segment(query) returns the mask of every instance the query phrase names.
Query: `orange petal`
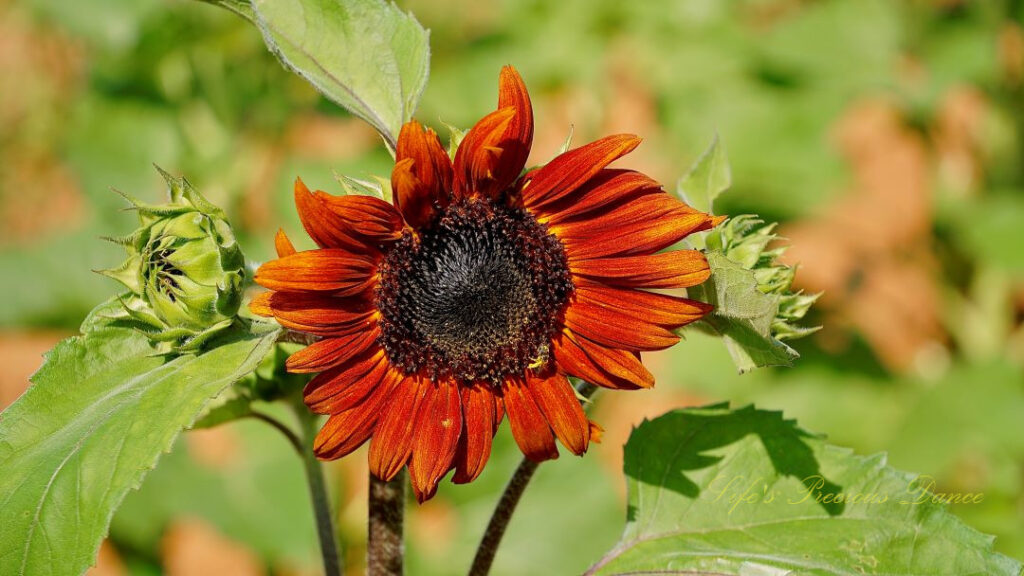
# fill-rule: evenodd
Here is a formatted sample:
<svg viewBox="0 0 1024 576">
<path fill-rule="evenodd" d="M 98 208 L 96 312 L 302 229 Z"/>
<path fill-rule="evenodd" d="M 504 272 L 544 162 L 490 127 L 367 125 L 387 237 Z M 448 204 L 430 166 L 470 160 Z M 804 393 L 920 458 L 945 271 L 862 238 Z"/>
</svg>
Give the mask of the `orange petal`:
<svg viewBox="0 0 1024 576">
<path fill-rule="evenodd" d="M 498 166 L 504 161 L 502 144 L 506 133 L 517 113 L 516 107 L 508 106 L 497 110 L 484 117 L 473 126 L 465 136 L 458 149 L 454 161 L 453 193 L 458 197 L 470 197 L 476 195 L 492 197 L 512 183 L 506 182 L 497 180 L 497 176 L 503 176 L 507 170 Z"/>
<path fill-rule="evenodd" d="M 635 290 L 611 288 L 588 280 L 577 279 L 576 290 L 578 299 L 601 307 L 619 310 L 623 313 L 652 324 L 675 329 L 700 319 L 714 308 L 709 304 L 680 297 Z"/>
<path fill-rule="evenodd" d="M 651 388 L 654 384 L 654 377 L 642 364 L 636 353 L 618 349 L 605 348 L 574 334 L 570 330 L 566 329 L 553 339 L 552 352 L 560 370 L 594 385 L 612 389 L 631 390 L 641 388 Z"/>
<path fill-rule="evenodd" d="M 519 73 L 511 66 L 504 66 L 501 71 L 499 81 L 498 109 L 509 107 L 515 108 L 515 113 L 498 146 L 502 149 L 501 157 L 494 171 L 495 187 L 497 191 L 505 189 L 515 181 L 523 170 L 531 150 L 534 132 L 534 123 L 532 105 L 528 91 Z"/>
<path fill-rule="evenodd" d="M 249 304 L 249 308 L 251 312 L 259 316 L 268 317 L 273 317 L 274 315 L 270 305 L 271 299 L 274 293 L 270 291 L 265 291 L 254 295 Z"/>
<path fill-rule="evenodd" d="M 415 425 L 420 407 L 427 392 L 432 385 L 430 381 L 415 375 L 404 379 L 396 385 L 389 403 L 384 409 L 376 431 L 371 440 L 369 455 L 370 471 L 381 480 L 390 481 L 408 463 L 413 446 Z"/>
<path fill-rule="evenodd" d="M 324 414 L 340 412 L 367 395 L 388 373 L 390 366 L 381 349 L 370 349 L 351 359 L 348 363 L 325 371 L 312 378 L 305 386 L 303 392 L 304 403 L 314 412 Z"/>
<path fill-rule="evenodd" d="M 381 410 L 388 400 L 395 384 L 400 378 L 390 376 L 385 378 L 367 395 L 340 412 L 331 415 L 314 440 L 314 452 L 320 459 L 331 460 L 341 458 L 361 446 L 374 433 Z"/>
<path fill-rule="evenodd" d="M 663 327 L 655 325 L 617 309 L 606 307 L 578 299 L 569 306 L 565 314 L 565 326 L 574 332 L 605 346 L 633 351 L 656 350 L 667 348 L 678 342 L 679 337 Z"/>
<path fill-rule="evenodd" d="M 279 228 L 275 236 L 275 248 L 278 255 L 280 257 L 291 255 L 296 253 L 296 250 L 284 231 L 285 230 Z"/>
<path fill-rule="evenodd" d="M 635 149 L 640 144 L 640 139 L 633 135 L 622 134 L 609 136 L 586 145 L 561 154 L 546 165 L 531 172 L 525 176 L 522 191 L 523 202 L 529 208 L 535 210 L 556 201 L 579 188 L 613 161 Z"/>
<path fill-rule="evenodd" d="M 478 383 L 463 388 L 461 393 L 463 418 L 463 429 L 454 461 L 455 471 L 452 481 L 457 484 L 467 483 L 476 479 L 483 470 L 491 451 L 493 437 L 496 431 L 495 422 L 495 395 L 487 384 Z"/>
<path fill-rule="evenodd" d="M 352 234 L 349 224 L 342 217 L 327 209 L 322 200 L 322 196 L 314 195 L 298 177 L 294 189 L 294 197 L 299 217 L 307 233 L 320 248 L 341 248 L 357 254 L 375 252 L 376 248 Z"/>
<path fill-rule="evenodd" d="M 342 196 L 334 196 L 318 190 L 313 196 L 326 210 L 340 220 L 343 231 L 361 244 L 366 244 L 365 237 L 379 243 L 400 238 L 404 219 L 395 207 L 381 199 L 373 196 L 355 194 Z"/>
<path fill-rule="evenodd" d="M 291 329 L 323 336 L 343 336 L 375 327 L 378 313 L 369 298 L 359 296 L 342 298 L 322 293 L 308 292 L 272 292 L 269 306 L 273 314 L 281 325 Z"/>
<path fill-rule="evenodd" d="M 554 435 L 548 422 L 537 405 L 530 391 L 524 383 L 513 380 L 505 382 L 503 389 L 505 409 L 508 415 L 511 430 L 516 441 L 524 455 L 532 461 L 537 462 L 558 458 L 558 453 Z"/>
<path fill-rule="evenodd" d="M 504 400 L 502 396 L 497 394 L 493 394 L 495 415 L 494 422 L 494 428 L 492 435 L 497 433 L 499 427 L 505 416 Z"/>
<path fill-rule="evenodd" d="M 581 259 L 615 255 L 630 255 L 656 252 L 677 242 L 693 232 L 710 229 L 712 225 L 712 217 L 696 210 L 664 193 L 640 195 L 597 216 L 570 220 L 553 225 L 549 228 L 564 244 L 573 258 Z"/>
<path fill-rule="evenodd" d="M 642 194 L 662 192 L 660 184 L 642 173 L 629 170 L 603 169 L 578 188 L 557 201 L 546 205 L 537 211 L 542 222 L 555 223 L 594 212 L 607 206 L 631 199 Z"/>
<path fill-rule="evenodd" d="M 458 384 L 450 381 L 441 381 L 429 387 L 418 414 L 415 432 L 415 438 L 409 464 L 410 478 L 417 500 L 421 503 L 433 496 L 441 479 L 451 468 L 463 426 L 462 409 Z"/>
<path fill-rule="evenodd" d="M 447 206 L 452 183 L 452 163 L 433 130 L 426 129 L 414 120 L 403 125 L 400 133 L 396 153 L 396 164 L 392 174 L 392 185 L 395 205 L 401 212 L 408 224 L 415 228 L 423 227 L 431 220 L 437 211 Z"/>
<path fill-rule="evenodd" d="M 570 268 L 573 273 L 592 278 L 611 285 L 647 289 L 681 288 L 694 286 L 703 282 L 710 276 L 710 270 L 706 260 L 702 253 L 696 250 L 677 250 L 658 254 L 587 259 L 570 259 Z"/>
<path fill-rule="evenodd" d="M 363 331 L 341 337 L 327 338 L 313 343 L 291 355 L 286 362 L 286 367 L 289 372 L 296 373 L 310 373 L 321 372 L 346 362 L 375 345 L 375 340 L 380 333 L 378 327 Z"/>
<path fill-rule="evenodd" d="M 541 411 L 560 442 L 574 454 L 581 455 L 587 451 L 590 437 L 587 419 L 568 379 L 562 374 L 555 373 L 546 378 L 528 376 L 526 384 L 537 406 Z"/>
<path fill-rule="evenodd" d="M 377 266 L 374 262 L 341 249 L 319 249 L 300 252 L 265 263 L 257 269 L 254 280 L 259 284 L 271 290 L 280 291 L 299 291 L 330 292 L 337 296 L 348 296 L 356 294 L 366 289 L 376 281 Z"/>
</svg>

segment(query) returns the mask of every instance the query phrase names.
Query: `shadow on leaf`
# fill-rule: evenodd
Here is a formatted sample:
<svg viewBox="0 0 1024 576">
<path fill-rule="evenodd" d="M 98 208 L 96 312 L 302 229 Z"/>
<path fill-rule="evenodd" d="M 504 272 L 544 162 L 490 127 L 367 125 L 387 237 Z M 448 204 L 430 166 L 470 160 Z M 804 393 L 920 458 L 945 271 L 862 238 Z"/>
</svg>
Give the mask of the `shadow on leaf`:
<svg viewBox="0 0 1024 576">
<path fill-rule="evenodd" d="M 707 453 L 728 446 L 752 434 L 758 436 L 777 474 L 800 479 L 811 497 L 832 517 L 842 514 L 846 503 L 833 501 L 828 495 L 840 495 L 842 487 L 830 481 L 821 473 L 819 464 L 806 440 L 812 436 L 797 427 L 794 421 L 783 419 L 781 413 L 758 410 L 751 406 L 731 411 L 724 404 L 705 408 L 671 412 L 653 421 L 646 421 L 636 429 L 630 439 L 631 449 L 626 451 L 624 466 L 626 475 L 648 485 L 660 486 L 693 499 L 700 497 L 700 487 L 686 475 L 718 464 L 723 457 Z M 633 520 L 635 513 L 631 506 L 627 516 Z M 664 450 L 664 446 L 674 446 L 674 450 Z"/>
</svg>

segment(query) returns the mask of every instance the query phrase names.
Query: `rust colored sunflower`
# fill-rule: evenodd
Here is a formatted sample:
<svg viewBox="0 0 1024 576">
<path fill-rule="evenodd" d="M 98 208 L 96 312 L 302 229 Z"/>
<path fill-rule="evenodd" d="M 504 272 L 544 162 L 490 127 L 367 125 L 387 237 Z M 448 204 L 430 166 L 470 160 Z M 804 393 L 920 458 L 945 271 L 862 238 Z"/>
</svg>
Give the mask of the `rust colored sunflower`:
<svg viewBox="0 0 1024 576">
<path fill-rule="evenodd" d="M 667 348 L 679 340 L 673 330 L 701 318 L 711 307 L 700 302 L 650 291 L 694 286 L 709 277 L 708 264 L 697 250 L 665 250 L 692 232 L 709 229 L 716 221 L 666 193 L 657 182 L 638 172 L 606 167 L 640 143 L 634 135 L 612 135 L 560 155 L 542 167 L 523 172 L 533 139 L 533 113 L 528 91 L 513 67 L 501 71 L 497 110 L 481 119 L 466 135 L 451 161 L 435 133 L 412 120 L 401 129 L 392 176 L 394 205 L 374 197 L 311 192 L 297 179 L 294 198 L 304 227 L 320 249 L 297 253 L 281 231 L 276 241 L 279 258 L 260 266 L 255 281 L 270 290 L 253 300 L 253 310 L 290 328 L 322 338 L 289 358 L 287 366 L 291 372 L 318 373 L 304 389 L 304 401 L 313 412 L 330 415 L 315 441 L 315 453 L 322 459 L 339 459 L 370 439 L 369 468 L 378 477 L 388 481 L 407 465 L 418 500 L 429 499 L 450 469 L 457 484 L 474 480 L 485 466 L 495 431 L 507 413 L 514 438 L 526 456 L 536 462 L 557 457 L 556 437 L 570 452 L 582 456 L 599 429 L 586 418 L 567 375 L 613 390 L 647 388 L 655 381 L 640 361 L 640 352 Z"/>
</svg>

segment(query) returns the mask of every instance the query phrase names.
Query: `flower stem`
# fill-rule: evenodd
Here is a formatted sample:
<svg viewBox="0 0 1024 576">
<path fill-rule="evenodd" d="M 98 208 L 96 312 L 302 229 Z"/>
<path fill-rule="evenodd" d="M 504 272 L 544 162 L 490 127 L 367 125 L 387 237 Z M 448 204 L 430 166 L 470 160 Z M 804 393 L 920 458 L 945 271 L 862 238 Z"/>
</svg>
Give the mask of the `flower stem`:
<svg viewBox="0 0 1024 576">
<path fill-rule="evenodd" d="M 251 410 L 246 416 L 262 421 L 273 427 L 281 433 L 287 439 L 289 443 L 301 457 L 304 451 L 302 440 L 292 431 L 290 427 L 271 416 L 254 410 Z"/>
<path fill-rule="evenodd" d="M 404 551 L 403 536 L 403 522 L 405 499 L 406 474 L 404 470 L 389 482 L 378 479 L 371 473 L 369 477 L 369 517 L 367 555 L 367 576 L 399 576 L 403 574 Z"/>
<path fill-rule="evenodd" d="M 479 545 L 472 565 L 469 572 L 469 576 L 486 576 L 489 572 L 498 548 L 509 523 L 522 495 L 538 467 L 538 463 L 523 458 L 506 487 L 494 511 Z M 597 391 L 597 387 L 585 382 L 580 382 L 576 389 L 583 403 Z"/>
<path fill-rule="evenodd" d="M 523 493 L 539 464 L 524 458 L 519 465 L 506 487 L 494 511 L 480 544 L 469 572 L 469 576 L 486 576 L 489 572 L 498 548 L 513 513 Z"/>
<path fill-rule="evenodd" d="M 300 452 L 304 465 L 314 512 L 325 576 L 341 576 L 341 566 L 329 499 L 326 491 L 323 467 L 313 452 L 312 445 L 316 430 L 316 418 L 304 407 L 295 407 L 304 431 L 303 446 Z"/>
</svg>

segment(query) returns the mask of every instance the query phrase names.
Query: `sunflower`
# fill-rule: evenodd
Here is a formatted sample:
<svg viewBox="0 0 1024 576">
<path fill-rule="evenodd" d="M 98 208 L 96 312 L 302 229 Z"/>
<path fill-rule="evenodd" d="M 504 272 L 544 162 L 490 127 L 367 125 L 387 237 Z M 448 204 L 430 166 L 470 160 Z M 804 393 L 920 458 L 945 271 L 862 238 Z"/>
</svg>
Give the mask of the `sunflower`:
<svg viewBox="0 0 1024 576">
<path fill-rule="evenodd" d="M 485 466 L 497 428 L 507 413 L 514 437 L 525 456 L 536 462 L 559 457 L 555 439 L 575 455 L 583 454 L 600 429 L 586 418 L 568 376 L 610 389 L 650 388 L 655 380 L 641 362 L 640 352 L 668 348 L 680 339 L 673 331 L 700 318 L 711 309 L 703 303 L 651 290 L 682 288 L 702 283 L 710 273 L 705 257 L 696 250 L 662 251 L 694 232 L 709 229 L 718 221 L 667 194 L 657 182 L 639 172 L 606 167 L 641 142 L 633 135 L 613 135 L 561 154 L 545 165 L 524 172 L 534 133 L 531 99 L 518 72 L 507 66 L 500 73 L 498 107 L 469 130 L 451 160 L 434 132 L 411 120 L 401 129 L 392 176 L 393 204 L 372 196 L 333 196 L 295 181 L 295 202 L 304 227 L 320 249 L 297 252 L 281 231 L 275 240 L 279 258 L 260 266 L 254 280 L 270 290 L 253 299 L 254 312 L 273 317 L 286 328 L 319 336 L 319 340 L 288 358 L 289 371 L 316 374 L 304 389 L 304 401 L 313 412 L 330 415 L 313 444 L 320 459 L 342 458 L 370 439 L 369 468 L 379 479 L 390 480 L 407 465 L 417 498 L 422 502 L 434 494 L 441 479 L 454 468 L 454 483 L 472 482 Z"/>
</svg>

